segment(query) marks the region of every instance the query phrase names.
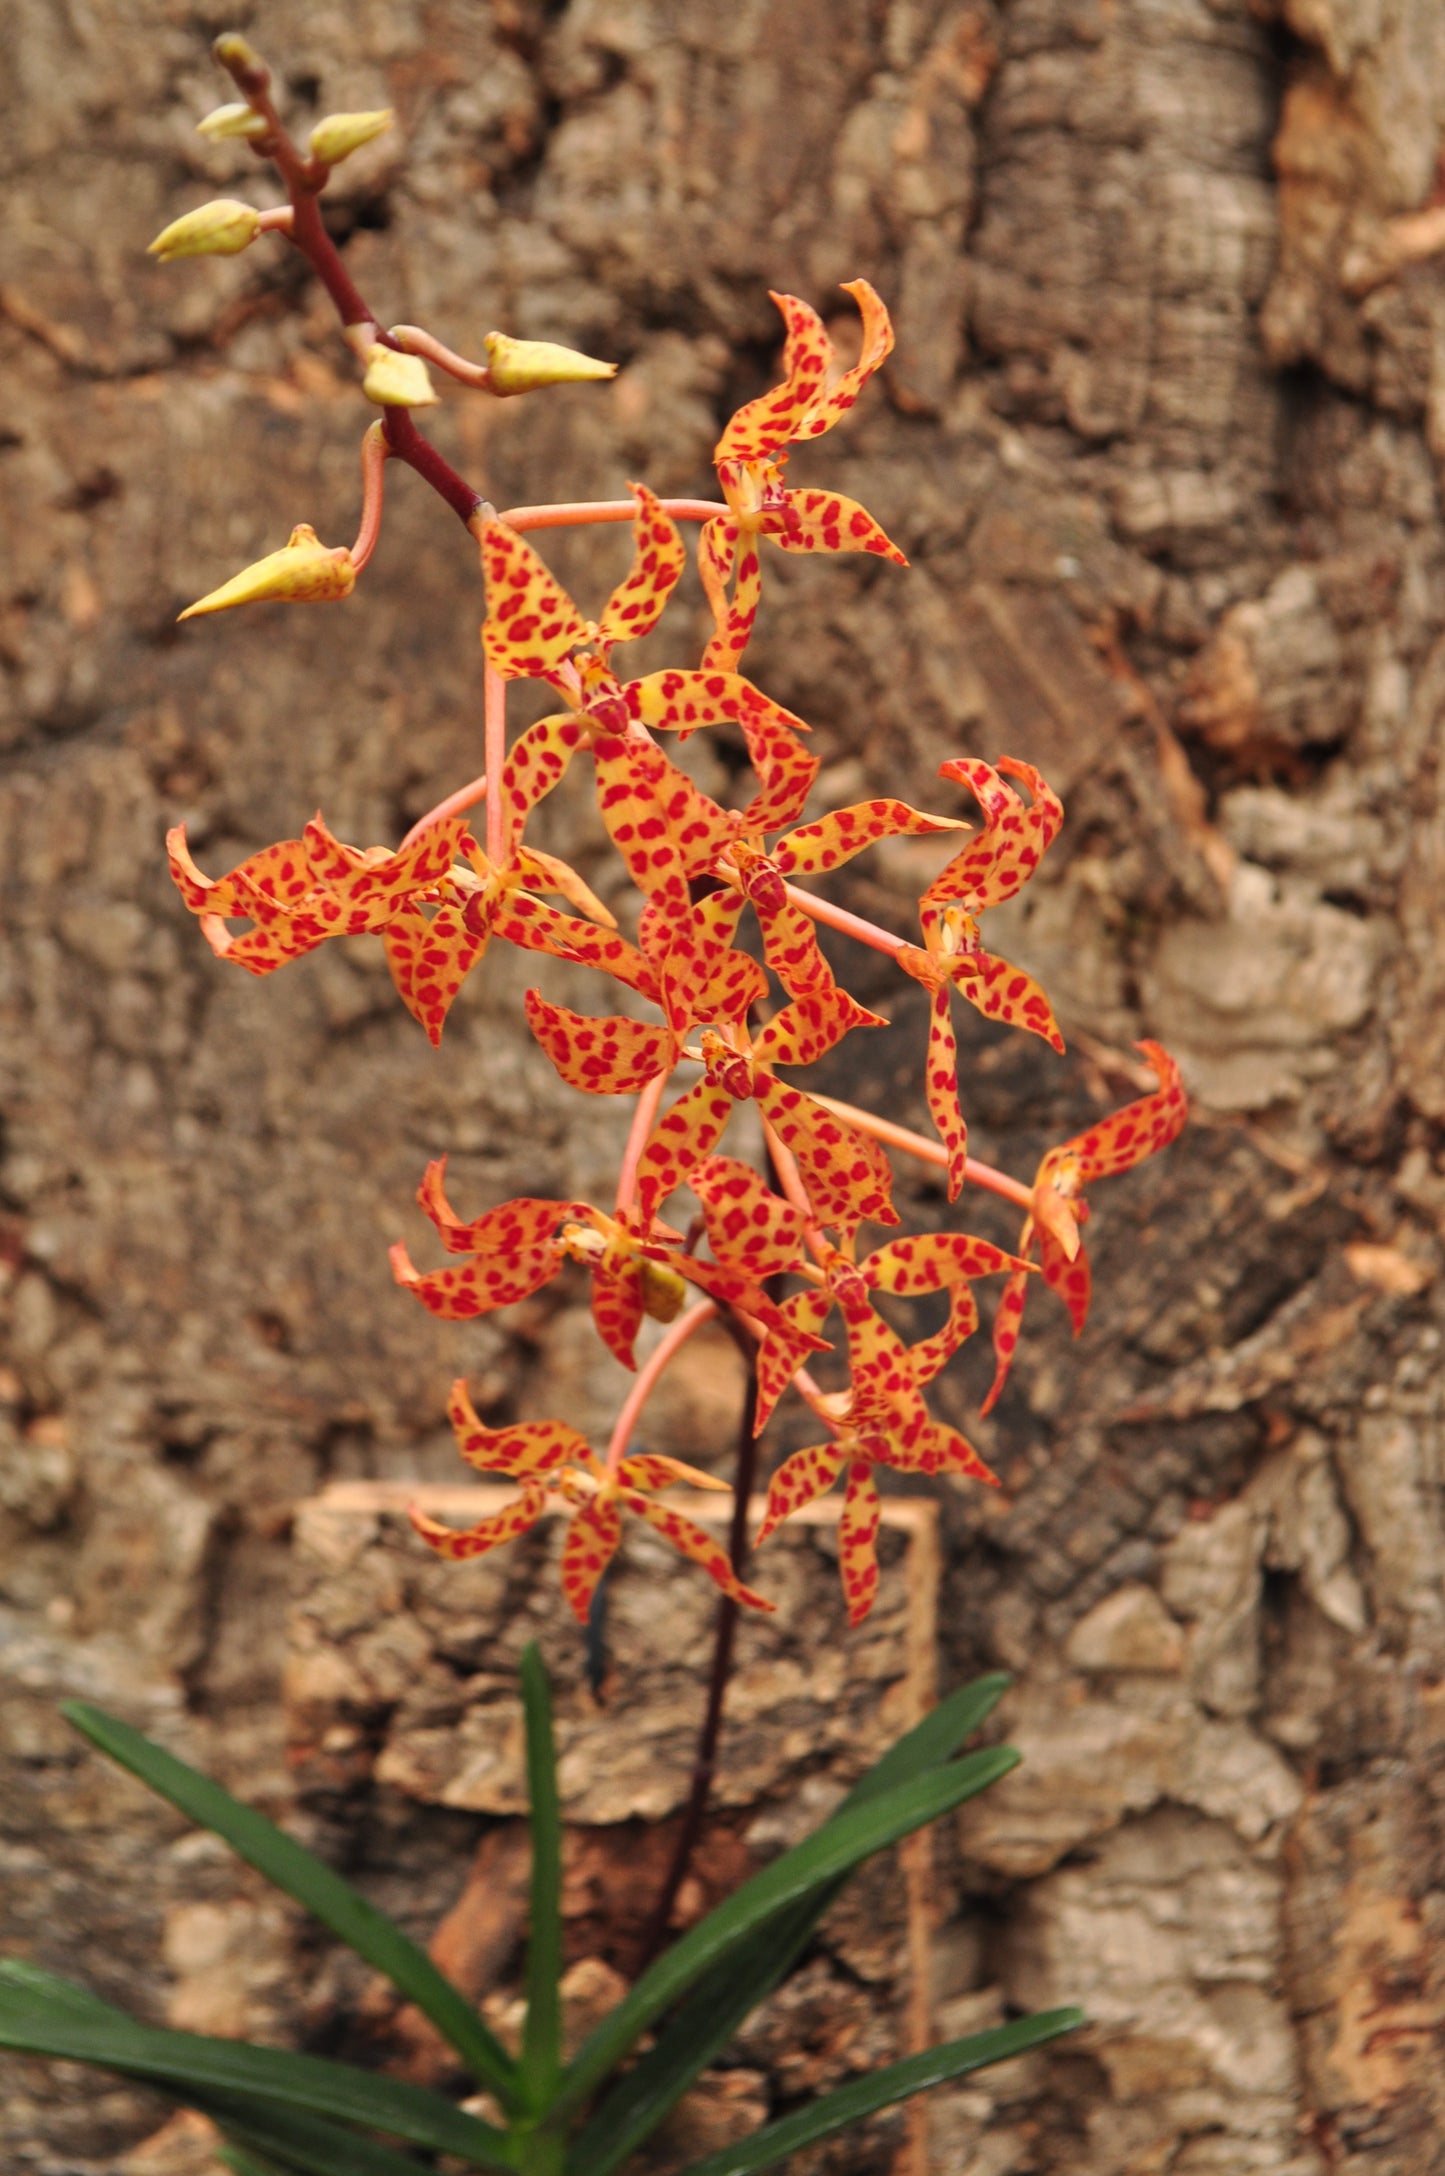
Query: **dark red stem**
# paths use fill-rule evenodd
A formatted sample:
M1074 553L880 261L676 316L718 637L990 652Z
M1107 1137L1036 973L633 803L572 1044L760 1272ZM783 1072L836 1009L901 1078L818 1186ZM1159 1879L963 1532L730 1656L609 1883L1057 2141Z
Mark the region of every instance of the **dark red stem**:
M633 1976L640 1976L667 1940L674 1907L700 1835L710 1799L728 1682L730 1677L739 1605L726 1595L719 1601L707 1703L696 1751L691 1786L665 1879L642 1936ZM720 1317L739 1347L748 1371L739 1436L728 1554L735 1574L742 1577L748 1554L748 1515L756 1475L758 1444L754 1431L757 1395L753 1341L725 1310Z
M282 124L271 97L269 69L239 41L224 37L216 46L216 59L232 76L239 90L268 123L268 133L253 145L257 155L274 163L283 181L294 213L289 239L307 259L335 305L343 327L370 325L379 344L397 348L356 286L322 220L318 193L328 171L301 153ZM485 501L420 432L407 409L387 408L384 425L389 450L419 474L455 512L467 526Z

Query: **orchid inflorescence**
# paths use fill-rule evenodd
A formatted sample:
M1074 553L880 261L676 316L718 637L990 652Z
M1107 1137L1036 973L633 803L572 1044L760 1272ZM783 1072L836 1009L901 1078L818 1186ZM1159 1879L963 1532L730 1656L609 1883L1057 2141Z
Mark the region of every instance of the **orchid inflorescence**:
M279 124L264 66L238 37L217 44L243 98L202 127L243 140L281 172L289 204L266 213L227 200L181 219L153 247L161 256L239 250L272 231L302 249L330 289L381 416L362 442L363 520L354 548L323 547L309 526L182 616L265 599L330 602L350 595L377 539L385 462L399 457L435 486L476 538L485 584L484 773L428 812L395 850L344 845L316 818L215 881L195 867L180 827L168 839L172 876L217 955L262 976L337 936L378 935L401 1000L436 1046L457 993L495 939L610 976L649 1011L582 1016L530 989L526 1021L563 1081L581 1093L637 1099L612 1204L524 1197L465 1220L449 1204L443 1158L427 1168L418 1196L450 1264L419 1271L402 1245L391 1250L395 1278L436 1316L469 1319L527 1299L571 1261L588 1271L597 1332L629 1369L645 1318L669 1325L639 1373L603 1456L561 1421L484 1426L459 1381L448 1408L466 1462L517 1483L517 1501L464 1532L412 1513L419 1535L445 1557L470 1558L526 1531L558 1497L572 1513L561 1559L566 1600L583 1621L630 1512L696 1562L733 1601L768 1609L717 1541L659 1499L671 1485L722 1486L678 1459L631 1448L641 1404L676 1350L721 1311L753 1352L757 1430L789 1392L810 1407L826 1437L788 1457L773 1476L759 1538L843 1479L839 1561L850 1623L867 1615L877 1587L878 1469L995 1479L966 1438L929 1415L924 1390L979 1324L973 1281L1002 1275L987 1412L1003 1389L1031 1282L1041 1276L1083 1330L1091 1284L1080 1234L1093 1181L1131 1167L1179 1134L1187 1108L1176 1065L1156 1043L1141 1043L1158 1088L1047 1154L1028 1187L970 1157L959 1097L953 999L1064 1048L1049 1000L1032 977L985 949L980 917L1020 893L1061 827L1061 802L1029 763L955 758L939 774L979 804L981 827L884 797L809 815L819 762L806 751L807 726L739 672L761 600L764 539L786 552L862 552L907 565L867 510L837 493L786 486L789 451L839 424L894 343L887 309L865 279L848 284L864 327L858 361L842 371L818 313L797 297L774 295L787 329L781 383L734 414L714 450L721 501L664 501L636 482L629 502L495 511L429 446L410 412L435 400L426 363L494 395L610 375L610 366L550 345L488 336L488 364L470 363L415 326L381 331L341 265L315 207L331 165L384 126L383 115L329 116L303 157ZM864 1110L805 1090L792 1077L881 1019L840 986L816 936L819 922L885 953L929 994L923 1086L938 1145ZM917 942L846 912L810 886L879 842L904 836L956 839L956 851L920 896ZM1026 1211L1016 1252L953 1230L859 1244L863 1224L896 1225L889 1146L940 1166L952 1203L969 1184L1003 1195ZM630 937L574 869L527 841L529 819L575 768L590 766L598 810L641 904ZM631 517L633 563L594 621L570 599L523 531ZM614 653L656 628L687 563L680 521L701 521L698 569L714 626L699 663L623 679ZM717 803L673 762L666 744L718 725L741 732L756 788L742 808ZM876 1310L875 1295L946 1296L945 1325L909 1344ZM544 682L562 706L506 743L505 688L514 679ZM736 1104L755 1103L769 1151L767 1175L720 1148ZM847 1388L824 1391L808 1370L836 1314L848 1365ZM685 1188L699 1204L679 1231L662 1214ZM737 942L750 908L762 957Z

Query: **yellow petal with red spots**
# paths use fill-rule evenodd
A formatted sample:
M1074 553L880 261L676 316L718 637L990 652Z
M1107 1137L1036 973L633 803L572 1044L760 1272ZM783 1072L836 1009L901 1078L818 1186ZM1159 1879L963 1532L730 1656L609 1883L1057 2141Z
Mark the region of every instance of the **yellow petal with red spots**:
M891 1203L892 1170L880 1145L797 1090L787 1087L761 1067L757 1073L755 1095L764 1116L795 1156L807 1195L819 1223L851 1234L864 1219L890 1224L899 1221Z
M860 552L882 557L899 566L908 566L907 558L865 508L847 496L823 490L790 490L787 495L789 520L787 527L769 532L772 541L788 552Z
M616 929L616 918L571 866L557 857L525 845L515 848L514 866L524 884L532 891L557 894L580 912L606 929Z
M440 906L429 922L416 908L404 908L382 931L383 949L394 984L408 1011L423 1029L434 1047L439 1045L449 1010L467 974L483 957L490 932L467 927L460 908L450 903Z
M662 1115L640 1158L638 1176L638 1203L645 1224L649 1224L664 1200L686 1179L691 1170L711 1153L722 1134L731 1113L733 1098L704 1079L698 1082Z
M715 619L715 631L703 651L701 671L734 671L750 641L761 599L761 564L755 541L750 535L738 549L736 524L726 525L719 521L708 525L699 546L699 566ZM709 586L709 576L713 571L705 556L711 531L731 527L731 541L718 540L718 551L726 550L737 571L730 600L718 585Z
M819 944L813 920L785 897L780 907L766 908L753 901L760 925L766 963L791 997L801 997L830 989L835 979Z
M692 1173L688 1182L702 1204L709 1245L718 1261L759 1281L795 1270L804 1253L803 1218L793 1206L774 1192L753 1167L736 1158L714 1156Z
M621 1516L616 1502L594 1499L582 1505L569 1522L561 1557L561 1581L565 1598L578 1622L586 1625L597 1584L617 1550L621 1537Z
M1033 766L1014 759L1002 758L996 769L978 759L962 758L944 762L938 775L968 786L986 815L986 827L940 874L923 894L923 905L960 901L976 912L1014 897L1033 873L1063 823L1063 805ZM1032 799L1027 806L1005 782L1005 775L1021 780Z
M968 1136L958 1097L956 1037L952 1019L950 989L948 980L937 980L931 988L928 1037L925 1064L925 1094L930 1116L948 1157L948 1197L951 1202L957 1199L965 1182Z
M1023 1266L1017 1257L990 1242L968 1234L943 1232L912 1235L884 1243L860 1267L869 1287L908 1297L933 1292L950 1284L992 1274L1012 1272Z
M630 1369L635 1367L634 1346L645 1313L640 1262L625 1248L610 1244L592 1266L591 1309L595 1326L604 1343L622 1365Z
M929 835L968 828L955 820L933 815L891 798L879 798L837 810L817 821L800 827L775 844L770 855L785 878L826 873L844 864L881 839L905 835Z
M767 1065L811 1065L834 1048L855 1027L888 1025L882 1018L862 1006L834 982L793 999L753 1039L753 1056Z
M1047 997L1038 983L1023 971L983 951L950 966L955 989L985 1017L1038 1034L1062 1055L1065 1049L1064 1040Z
M526 1488L517 1502L486 1518L470 1529L458 1530L447 1527L411 1506L408 1513L412 1526L423 1541L437 1553L453 1561L470 1559L523 1535L537 1523L546 1508L546 1488Z
M1158 1090L1114 1113L1046 1158L1039 1172L1044 1179L1054 1161L1070 1154L1077 1158L1081 1185L1132 1168L1176 1139L1187 1121L1188 1103L1177 1064L1159 1044L1148 1040L1136 1044L1160 1077Z
M533 548L503 522L487 522L481 535L481 557L487 592L487 613L481 633L487 661L505 678L546 677L556 672L572 651L588 639L588 625Z
M979 1312L971 1287L965 1283L948 1286L948 1316L943 1328L909 1346L908 1355L915 1380L921 1387L934 1379L961 1346L979 1327Z
M680 1483L709 1492L728 1492L728 1483L716 1476L676 1458L663 1454L637 1453L622 1459L619 1478L628 1486L649 1491L658 1491Z
M1015 1357L1020 1326L1031 1280L1026 1270L1021 1270L1011 1275L1000 1300L994 1323L993 1342L996 1360L996 1370L993 1382L980 1407L980 1414L986 1416L993 1408L1002 1392Z
M835 353L822 322L810 305L791 295L771 291L771 298L783 315L787 330L783 362L784 382L740 408L730 420L714 450L714 462L764 460L780 451L798 436L804 420L823 385Z
M847 1487L839 1525L839 1551L840 1575L850 1627L855 1627L867 1617L876 1598L879 1576L876 1554L876 1540L881 1520L881 1506L869 1463L857 1459L849 1464Z
M785 1325L781 1331L769 1334L760 1345L756 1356L757 1384L757 1410L754 1431L759 1434L811 1349L829 1349L819 1333L833 1305L828 1293L810 1289L791 1296L779 1309Z
M811 404L795 437L799 441L812 439L831 429L854 405L863 386L892 352L895 338L888 310L868 280L860 279L840 284L857 301L863 321L862 344L858 360L833 383L824 388Z
M640 638L656 625L686 565L686 553L679 530L646 485L635 483L628 485L639 503L633 526L634 548L632 565L626 578L613 592L597 622L599 640L606 647Z
M525 1196L510 1200L467 1223L457 1217L444 1192L446 1157L428 1163L416 1197L449 1253L461 1254L486 1251L503 1257L549 1243L562 1221L587 1214L587 1205L577 1201Z
M541 1478L590 1455L588 1445L577 1431L557 1421L518 1423L494 1430L483 1427L471 1402L464 1378L457 1378L450 1390L447 1411L462 1457L477 1470L502 1473L514 1478Z
M500 794L502 803L504 859L511 860L530 811L559 783L585 736L581 725L571 712L544 717L520 735L506 757L501 774Z
M563 913L528 892L510 890L497 901L490 915L495 934L522 948L597 968L656 1003L660 988L653 969L642 953L614 930Z
M430 892L451 870L470 819L464 813L427 827L415 840L395 853L361 853L335 839L319 816L308 822L304 832L308 853L320 879L320 891L337 904L337 934L357 934L382 927L390 917L421 894Z
M719 1542L683 1515L636 1489L619 1488L619 1500L628 1510L643 1519L683 1555L700 1566L724 1594L736 1603L770 1613L777 1605L746 1585L734 1572L727 1553Z
M681 918L690 910L688 878L704 869L731 835L729 819L658 748L606 735L594 743L599 810L636 886L647 896L670 904Z
M188 851L184 825L168 830L166 840L170 872L187 905L193 912L220 915L253 914L256 894L276 908L286 911L298 904L315 887L317 879L304 840L281 841L248 858L225 877L211 881L198 869Z
M895 1460L900 1469L930 1475L950 1473L996 1487L1000 1485L997 1477L978 1453L958 1432L941 1425L936 1425L924 1430L906 1457Z
M1087 1318L1091 1295L1091 1271L1087 1253L1081 1246L1071 1259L1047 1230L1041 1228L1038 1234L1039 1262L1044 1281L1063 1301L1069 1313L1075 1337L1081 1334Z
M525 1007L529 1026L562 1078L570 1085L591 1094L636 1093L660 1072L669 1072L676 1061L678 1043L668 1028L643 1024L622 1016L586 1017L546 1002L536 990L526 992Z
M788 1457L774 1474L770 1484L762 1523L757 1534L755 1546L762 1546L788 1517L829 1490L842 1470L845 1455L833 1442L805 1447Z

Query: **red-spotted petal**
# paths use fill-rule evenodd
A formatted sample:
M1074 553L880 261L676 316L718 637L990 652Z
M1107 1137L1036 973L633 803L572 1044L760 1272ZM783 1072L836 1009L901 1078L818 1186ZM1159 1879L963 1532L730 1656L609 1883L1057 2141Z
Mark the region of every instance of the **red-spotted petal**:
M1091 1295L1091 1271L1087 1254L1081 1245L1071 1260L1049 1231L1040 1228L1037 1235L1040 1269L1045 1281L1064 1303L1069 1313L1075 1337L1081 1334L1087 1318Z
M924 906L959 901L976 913L1014 897L1033 873L1064 822L1062 804L1034 767L1012 758L1001 759L996 769L978 759L958 758L941 765L939 775L969 787L987 817L985 830L971 841L922 894ZM1005 776L1021 780L1032 799L1028 805L1004 782Z
M547 1492L545 1487L524 1487L523 1493L516 1502L485 1518L467 1530L450 1529L411 1506L408 1513L412 1526L422 1540L437 1553L453 1561L472 1558L519 1537L535 1525L545 1511Z
M803 1219L797 1210L768 1186L758 1172L739 1159L715 1155L691 1174L689 1184L702 1203L709 1244L717 1260L759 1281L795 1270L804 1250Z
M634 1348L644 1315L643 1277L640 1262L626 1247L610 1244L593 1265L591 1305L593 1320L600 1336L618 1361L628 1369L635 1368Z
M481 536L481 555L487 593L487 613L481 633L487 661L506 679L550 676L588 636L588 625L533 548L502 521L487 522Z
M943 1328L908 1347L908 1356L915 1380L921 1387L934 1380L960 1347L979 1327L979 1311L971 1288L966 1282L948 1287L948 1316Z
M489 933L484 926L480 931L467 927L460 908L449 902L439 907L429 922L416 908L405 909L382 930L383 949L395 986L409 1012L423 1028L435 1048L440 1043L447 1015L464 979L485 953Z
M593 1499L580 1507L569 1521L561 1556L561 1581L565 1597L577 1621L586 1625L597 1584L616 1552L621 1538L621 1516L616 1502Z
M839 1525L840 1574L850 1627L855 1627L867 1617L876 1597L879 1579L875 1542L881 1521L881 1506L869 1463L856 1459L849 1464L847 1488Z
M526 992L525 1007L529 1026L562 1078L570 1085L591 1094L637 1093L660 1072L669 1072L677 1060L677 1038L665 1027L645 1025L622 1016L586 1017L546 1002L536 990Z
M829 1052L855 1027L887 1025L882 1018L860 1005L834 982L792 999L753 1040L753 1056L766 1065L810 1065Z
M686 565L686 555L680 532L652 492L642 483L628 485L638 503L633 525L634 548L632 565L624 581L614 590L597 622L599 640L607 647L639 638L654 629Z
M520 947L600 969L655 1003L660 998L657 976L643 954L615 931L561 912L528 892L510 889L496 902L491 919L496 934Z
M962 828L956 821L919 811L896 799L880 798L841 809L815 822L799 827L774 845L770 856L786 877L826 873L842 865L879 840L902 835L929 835Z
M810 305L791 295L771 292L771 298L782 314L787 328L783 383L745 405L732 416L714 450L714 462L763 460L780 451L799 435L803 422L821 390L835 353L822 322Z
M845 1454L832 1442L805 1447L788 1457L772 1476L763 1519L754 1546L761 1546L788 1517L829 1490L842 1470Z
M791 552L859 552L881 556L900 566L908 566L906 557L864 507L844 494L806 488L787 492L789 525L767 532L782 549Z
M734 1099L705 1079L699 1081L662 1115L638 1162L638 1208L646 1229L662 1203L712 1151L723 1134Z
M907 1297L935 1291L953 1283L992 1274L1012 1272L1021 1266L1019 1258L988 1241L967 1234L943 1232L912 1235L893 1240L876 1249L860 1267L868 1286Z
M800 441L812 439L831 429L853 406L863 386L892 352L895 337L888 310L869 282L862 278L841 285L857 301L863 321L861 350L857 362L815 398L794 437Z
M811 1287L789 1297L777 1310L783 1319L783 1328L769 1332L760 1345L756 1357L757 1385L757 1410L755 1416L755 1433L760 1433L800 1366L804 1364L810 1351L830 1349L820 1333L832 1305L830 1294Z
M526 818L537 804L560 782L584 736L582 727L570 712L544 717L520 735L507 756L502 769L500 790L503 812L504 860L510 860L521 838Z
M740 1604L771 1613L777 1605L743 1583L733 1571L727 1552L719 1542L683 1515L636 1489L619 1488L619 1499L627 1509L647 1522L683 1555L700 1566L725 1596Z
M511 1477L537 1479L556 1472L566 1465L591 1456L585 1440L573 1429L557 1421L517 1423L495 1430L485 1428L477 1417L463 1377L453 1383L446 1408L462 1457L477 1470L503 1473Z
M851 1234L864 1219L890 1224L899 1221L891 1203L892 1170L880 1145L799 1091L786 1086L764 1068L756 1069L755 1096L763 1115L796 1157L803 1183L819 1223Z
M992 1410L1003 1390L1016 1353L1020 1325L1031 1279L1026 1270L1019 1270L1011 1276L1001 1297L994 1323L993 1342L996 1359L996 1370L993 1382L980 1407L980 1415L986 1415Z
M1188 1115L1187 1099L1176 1061L1156 1042L1142 1041L1137 1045L1159 1076L1160 1086L1155 1092L1115 1112L1046 1158L1038 1176L1047 1178L1050 1165L1071 1155L1077 1159L1081 1186L1128 1169L1171 1143L1182 1130Z
M761 564L755 541L750 535L738 550L738 526L717 521L706 526L699 548L699 565L715 619L715 631L703 651L701 671L734 671L750 641L761 597ZM716 581L716 569L725 550L729 563L737 566L731 599ZM731 535L718 538L715 548L719 559L709 568L703 557L713 530L731 530ZM708 586L711 573L715 587Z
M1064 1040L1047 997L1039 984L1022 970L981 950L968 956L950 970L955 989L985 1017L1038 1034L1062 1055L1065 1049Z

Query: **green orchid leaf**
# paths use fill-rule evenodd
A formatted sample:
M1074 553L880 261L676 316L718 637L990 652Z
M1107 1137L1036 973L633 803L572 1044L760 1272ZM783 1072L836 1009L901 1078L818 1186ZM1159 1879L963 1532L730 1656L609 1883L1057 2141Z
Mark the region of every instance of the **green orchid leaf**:
M688 2167L680 2176L747 2176L775 2166L822 2139L923 2090L1021 2054L1085 2023L1083 2012L1073 2007L1044 2013L932 2049L889 2066L823 2096L793 2114Z
M295 2110L373 2129L418 2145L456 2154L476 2167L515 2169L515 2157L505 2135L425 2089L321 2058L151 2027L99 2005L40 2001L8 1977L0 1981L0 2047L25 2053L88 2063L150 2082L193 2105L197 2094L237 2095L263 2117L267 2109Z
M516 2098L515 2064L467 2000L438 1969L424 1951L345 1880L263 1816L123 1722L86 1703L69 1702L61 1712L96 1747L201 1826L221 1836L239 1856L306 1909L422 2011L473 2072L507 2106Z
M564 2075L561 2091L548 2120L552 2127L582 2104L657 2017L742 1940L789 1905L824 1889L867 1857L944 1813L1012 1770L1020 1758L1012 1748L998 1747L915 1778L880 1794L875 1800L835 1816L815 1834L774 1861L682 1937L650 1967L621 2003L595 2028Z
M592 2176L606 2176L645 2140L754 2010L790 1972L848 1879L846 1874L774 1918L727 1955L697 1982L659 2034L656 2044L620 2079L581 2132L574 2148L573 2167ZM896 1786L944 1764L988 1716L1012 1680L998 1672L957 1689L892 1746L854 1786L832 1816L834 1820Z

